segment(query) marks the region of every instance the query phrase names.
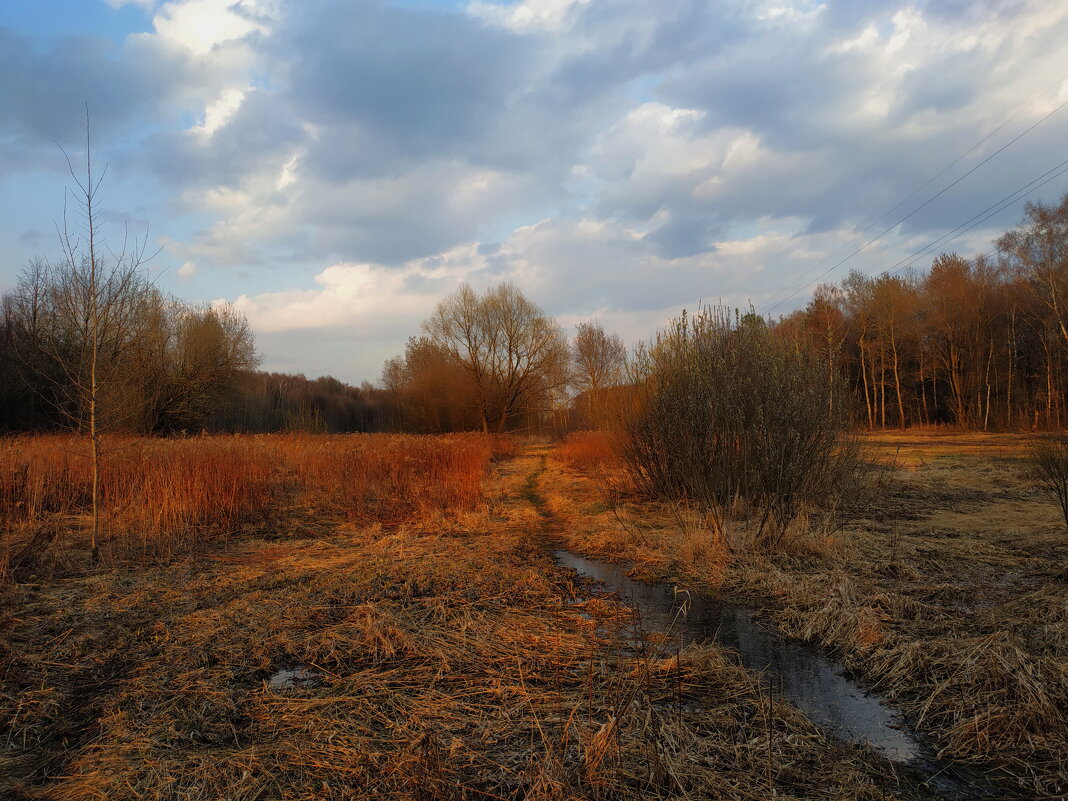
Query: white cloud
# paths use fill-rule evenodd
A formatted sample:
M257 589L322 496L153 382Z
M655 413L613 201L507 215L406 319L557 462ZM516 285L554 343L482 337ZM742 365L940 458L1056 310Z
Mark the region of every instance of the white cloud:
M475 245L467 245L432 258L412 261L399 269L373 264L338 263L327 268L315 276L316 289L286 291L239 296L232 304L245 314L256 331L270 333L305 329L342 328L354 333L396 328L398 320L402 330L414 331L420 319L428 314L441 297L443 287L450 291L485 267Z
M467 6L468 13L491 24L518 32L527 33L537 31L557 31L565 27L576 8L587 4L591 0L523 0L515 3L473 2Z
M177 272L179 278L184 281L188 281L197 275L198 271L196 264L191 261L185 261Z
M217 99L206 107L202 123L190 129L194 134L204 138L209 138L218 130L229 122L240 107L245 97L246 90L237 88L231 88L223 91Z
M210 53L215 47L244 37L254 32L265 30L265 26L255 18L256 11L262 11L264 4L252 0L175 0L162 5L153 21L155 29L163 39L185 48L200 56Z

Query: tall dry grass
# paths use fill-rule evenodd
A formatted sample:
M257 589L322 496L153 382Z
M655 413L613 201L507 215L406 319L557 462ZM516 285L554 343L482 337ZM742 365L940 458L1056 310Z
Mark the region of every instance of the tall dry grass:
M116 437L105 440L102 485L105 532L112 552L168 555L207 539L218 538L290 512L343 515L362 521L395 524L428 513L473 508L480 500L483 474L491 458L509 453L507 440L475 434L422 437L384 434L327 436L295 435L219 436L179 439ZM66 532L76 531L91 505L91 466L85 441L75 436L22 436L0 440L0 514L7 562L18 563Z
M589 430L570 433L553 451L553 456L571 469L588 470L618 465L618 457L609 434L601 431Z

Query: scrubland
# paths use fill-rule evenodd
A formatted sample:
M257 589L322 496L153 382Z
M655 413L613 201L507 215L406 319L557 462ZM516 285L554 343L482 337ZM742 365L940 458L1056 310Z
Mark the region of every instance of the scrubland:
M552 564L544 538L557 535L533 489L541 460L534 454L512 459L500 439L467 436L242 438L115 442L105 489L108 533L100 564L90 563L85 546L85 474L68 439L5 442L5 546L12 554L5 579L0 669L0 797L20 799L621 798L912 798L914 793L889 765L863 749L834 743L717 647L694 645L679 651L650 632L637 647L630 610Z
M743 508L733 508L721 521L678 502L649 501L636 494L600 434L575 435L548 458L539 485L570 550L634 564L637 573L670 579L723 596L750 599L765 623L789 636L831 647L855 673L903 708L948 756L1000 776L1007 794L1058 799L1068 792L1068 545L1060 512L1026 477L1026 436L907 432L867 436L867 458L888 468L879 489L855 518L839 528L802 515L791 524L779 548L770 551L752 538L754 523Z

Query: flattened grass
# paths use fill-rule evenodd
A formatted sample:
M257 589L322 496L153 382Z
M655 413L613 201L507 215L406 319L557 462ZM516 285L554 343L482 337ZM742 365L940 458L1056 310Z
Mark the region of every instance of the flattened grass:
M589 476L563 469L551 459L542 486L568 524L563 528L569 548L592 555L634 561L650 573L757 600L767 621L789 635L836 648L848 665L901 705L942 746L944 755L999 770L1018 791L1037 798L1061 798L1068 792L1068 586L1065 582L1068 545L1059 511L1026 478L1025 451L1030 438L1022 435L974 435L927 432L893 432L868 438L880 456L899 465L887 493L877 499L865 518L839 532L799 537L793 552L769 556L744 549L745 521L733 521L728 536L736 544L724 558L703 558L693 543L701 538L692 521L682 526L677 510L608 492ZM605 500L618 502L614 511L594 512ZM718 535L706 529L703 538L711 544Z
M42 580L11 586L0 688L1 795L17 799L178 799L527 798L888 799L887 766L868 753L830 743L799 712L769 696L757 679L710 646L668 651L653 642L637 653L624 644L632 622L625 606L590 593L534 543L542 518L523 496L535 464L530 458L503 465L478 508L432 515L390 528L347 519L291 518L272 539L244 535L168 564L131 565L121 562L59 580ZM299 671L297 681L280 680L285 670Z

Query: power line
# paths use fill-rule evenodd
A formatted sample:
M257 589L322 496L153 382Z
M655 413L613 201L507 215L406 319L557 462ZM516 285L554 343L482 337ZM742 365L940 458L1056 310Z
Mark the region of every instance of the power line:
M969 232L1024 197L1038 190L1059 177L1068 173L1068 158L1057 165L973 216L949 232L897 262L883 273L888 276L892 276L911 266L914 260L928 256L936 250ZM997 247L981 255L984 258L997 253Z
M961 154L949 164L877 218L871 221L859 232L855 234L837 248L828 256L806 273L806 279L813 273L851 244L861 235L865 233L955 166L989 140L1052 89L1068 80L1068 73L1033 96L1028 102L1021 106L999 125ZM768 302L776 302L779 294L789 288L785 287L776 292Z
M1023 197L1036 191L1062 175L1068 172L1068 158L1062 162L985 209L947 233L905 258L897 262L887 271L887 275L894 275L909 266L913 260L927 256L935 250L967 233L1016 202ZM983 255L989 255L997 251L995 250Z
M1003 145L967 171L959 177L880 233L823 272L814 279L809 281L784 298L776 302L765 310L764 315L768 314L835 270L906 221L919 211L962 181L1020 139L1053 116L1068 105L1068 99Z

